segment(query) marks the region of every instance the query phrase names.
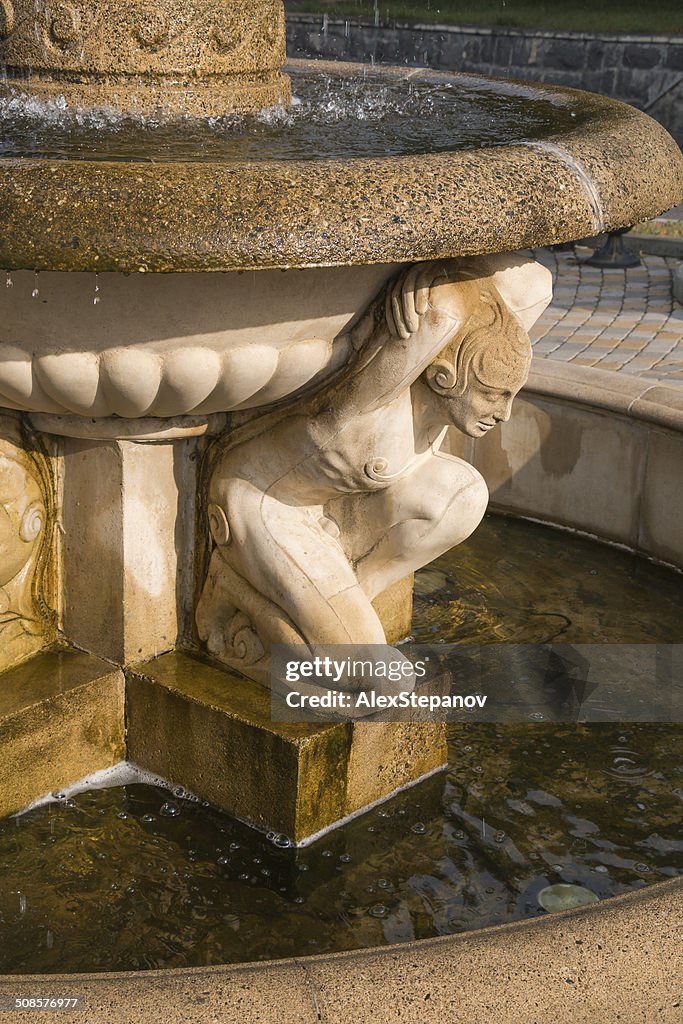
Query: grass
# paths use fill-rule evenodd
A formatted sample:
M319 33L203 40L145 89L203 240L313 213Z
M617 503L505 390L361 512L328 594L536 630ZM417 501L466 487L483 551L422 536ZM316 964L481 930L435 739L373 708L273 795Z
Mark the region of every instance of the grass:
M637 233L651 235L660 237L677 238L683 239L683 221L670 219L658 218L657 219L637 225L633 230Z
M683 4L678 0L580 0L539 2L532 0L428 0L420 3L407 0L298 0L285 0L286 8L293 12L325 13L350 19L375 20L376 9L382 22L398 21L424 23L437 23L495 27L511 27L611 33L683 34Z

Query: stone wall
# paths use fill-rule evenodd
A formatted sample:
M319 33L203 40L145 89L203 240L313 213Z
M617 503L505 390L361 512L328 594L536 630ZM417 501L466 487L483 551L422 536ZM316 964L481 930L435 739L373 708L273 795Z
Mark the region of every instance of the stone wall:
M287 36L289 57L309 57L332 58L352 61L426 65L437 68L542 81L594 91L626 101L644 110L663 124L679 142L683 142L683 38L663 36L598 36L586 34L414 24L373 25L336 18L287 13Z

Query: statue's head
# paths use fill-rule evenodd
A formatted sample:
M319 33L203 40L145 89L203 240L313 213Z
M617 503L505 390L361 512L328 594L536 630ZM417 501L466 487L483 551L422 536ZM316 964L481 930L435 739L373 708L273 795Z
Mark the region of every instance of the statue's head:
M478 300L473 303L473 309L438 357L424 371L423 378L428 387L441 397L445 423L451 423L470 437L480 437L497 424L509 419L513 400L526 382L531 364L532 350L528 336L516 315L508 308L495 287L488 282L480 286L473 281L469 288L477 288Z
M18 576L31 560L41 540L47 517L45 504L39 479L29 457L21 448L6 440L0 439L0 587L4 587Z

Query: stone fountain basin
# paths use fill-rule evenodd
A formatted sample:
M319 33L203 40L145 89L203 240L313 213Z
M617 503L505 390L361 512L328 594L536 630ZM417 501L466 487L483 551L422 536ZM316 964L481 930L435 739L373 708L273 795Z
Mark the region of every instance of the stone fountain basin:
M683 189L683 155L666 131L648 116L620 102L574 90L524 83L525 95L560 106L581 103L576 125L544 136L511 144L461 149L416 154L327 159L161 162L4 158L0 162L0 268L59 271L187 272L393 263L506 251L570 240L629 225L654 216L679 203ZM520 83L405 68L384 68L375 72L389 83L409 82L452 86L454 104L460 89L494 87L497 92L519 93ZM368 70L361 65L297 61L288 70L360 80Z
M0 262L14 287L3 289L0 331L0 406L49 416L127 419L197 417L200 431L208 415L269 405L319 381L344 363L348 354L342 334L401 264L410 261L498 252L574 239L647 219L677 204L683 194L683 155L664 129L645 115L621 103L572 90L524 84L523 96L565 109L564 129L535 141L463 149L434 153L372 158L153 163L129 160L0 158ZM519 102L520 84L405 68L380 68L375 75L389 84L416 82L459 91L492 86ZM358 80L365 70L359 65L299 62L289 70ZM568 128L567 104L582 111L574 127Z
M591 906L512 924L396 946L264 963L132 973L47 976L16 976L0 978L0 996L11 997L64 994L85 1000L77 1015L82 1024L130 1024L149 1020L156 1011L167 1024L211 1024L219 1020L225 1024L348 1024L351 1020L364 1024L497 1024L501 1019L512 1024L584 1024L647 1021L676 1024L680 1021L680 926L683 880L665 882ZM34 1011L14 1014L18 1021L36 1020Z

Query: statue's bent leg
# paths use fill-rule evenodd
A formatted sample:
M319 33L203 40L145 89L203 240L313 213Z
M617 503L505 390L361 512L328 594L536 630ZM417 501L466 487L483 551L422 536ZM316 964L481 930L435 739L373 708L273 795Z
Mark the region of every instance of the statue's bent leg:
M278 633L287 623L287 631L299 634L301 644L385 643L384 631L369 599L362 589L338 540L326 531L321 508L317 506L291 506L265 494L248 481L233 478L212 489L225 518L228 538L216 547L197 615L205 623L212 619L212 593L225 610L234 609L251 620L252 629L260 636L265 651L272 642L282 642L281 637L270 636L261 621L253 621L250 611L258 605L258 597L274 611L268 621L278 621Z
M372 599L395 582L430 562L471 535L483 518L489 499L489 494L485 481L476 469L460 458L438 451L411 474L393 483L387 490L367 497L363 503L363 519L358 522L358 535L367 545L361 554L356 542L356 574L366 594ZM362 503L356 502L353 509L360 510Z

